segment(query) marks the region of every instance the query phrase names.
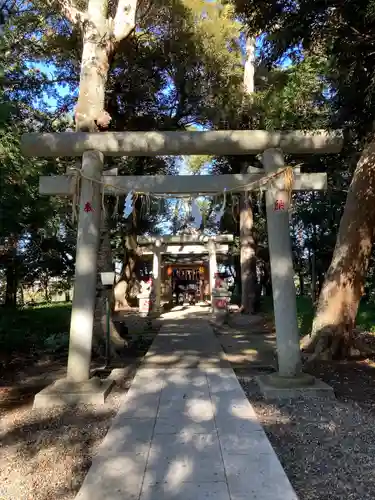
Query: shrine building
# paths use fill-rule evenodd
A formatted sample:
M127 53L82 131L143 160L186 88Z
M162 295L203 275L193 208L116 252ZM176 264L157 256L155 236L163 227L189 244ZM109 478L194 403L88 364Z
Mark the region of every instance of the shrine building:
M210 300L212 291L214 287L214 279L220 264L226 262L230 248L234 240L233 235L223 235L211 237L199 235L183 234L174 236L138 237L138 244L141 249L143 259L148 268L152 270L157 290L157 302L170 302L177 280L195 288L197 297L201 300Z

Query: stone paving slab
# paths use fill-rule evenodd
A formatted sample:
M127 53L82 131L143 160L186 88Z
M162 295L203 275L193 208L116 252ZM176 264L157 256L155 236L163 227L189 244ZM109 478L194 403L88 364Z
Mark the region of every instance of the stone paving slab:
M199 319L179 318L177 314L169 313L164 317L164 325L155 339L128 392L124 397L120 409L99 449L76 500L221 500L297 500L295 493L232 369L221 365L222 351L207 320ZM189 364L181 366L180 359L190 354L198 363L193 367ZM170 361L178 339L181 356L173 365ZM154 358L157 352L160 367L155 367Z
M218 482L210 483L182 482L177 484L169 483L162 483L144 486L139 500L202 500L231 500L229 495L228 488L226 481L216 481Z
M157 419L154 431L154 435L165 434L172 435L176 434L183 435L189 435L210 433L216 431L215 423L213 418L209 419L200 419L197 421L185 416L180 416L177 418L159 418Z
M248 455L232 455L224 456L224 462L231 499L240 500L256 499L263 500L296 500L297 498L281 465L275 453L270 454Z
M222 460L219 440L216 432L208 434L162 435L154 436L151 445L144 479L144 483L151 484L162 483L185 482L210 483L218 481L225 481L225 473Z

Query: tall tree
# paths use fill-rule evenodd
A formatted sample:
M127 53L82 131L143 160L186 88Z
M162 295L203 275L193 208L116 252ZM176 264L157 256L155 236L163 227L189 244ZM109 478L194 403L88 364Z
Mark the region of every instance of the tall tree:
M243 313L250 314L255 313L256 306L257 286L256 261L256 247L253 232L254 216L249 193L245 191L240 198L240 255L241 277L241 309ZM246 50L246 58L244 68L244 74L243 91L248 100L248 104L250 107L254 97L255 87L255 55L256 41L255 37L250 36L246 38L245 52ZM242 171L247 172L247 167L245 163Z
M239 46L228 53L226 46L235 42L239 27L231 14L231 10L218 8L219 2L208 5L190 0L177 4L173 2L162 4L147 23L141 25L135 36L126 42L126 58L118 57L112 66L109 76L107 96L108 102L107 108L113 116L111 127L122 130L175 130L188 128L193 124L209 125L215 118L226 96L230 99L229 82L235 83L238 76ZM117 289L127 293L131 290L125 282L132 277L137 258L136 235L146 229L146 219L137 212L137 226L132 218L126 223L127 233L123 239L125 247L124 255L123 278ZM121 172L142 175L161 173L175 173L182 159L148 158L139 158L127 161L121 165L117 162ZM188 167L198 169L208 160L194 157ZM218 64L223 68L221 74L214 71ZM194 167L192 162L198 159L198 164ZM149 222L154 223L154 219L149 217Z
M79 10L79 4L65 0L56 0L61 12L69 22L73 30L79 33L82 42L80 72L78 91L78 98L74 114L77 131L94 132L108 128L112 117L105 108L105 98L106 84L111 63L121 44L134 32L135 28L138 3L137 0L119 0L112 5L106 0L88 0L86 11ZM102 213L100 246L98 256L97 287L98 291L96 304L94 329L96 334L96 338L101 338L105 321L105 290L101 288L100 272L113 269L111 249L109 238L109 221L108 210ZM120 348L124 346L124 341L117 333L112 324L111 337L116 346Z
M43 129L47 124L51 116L42 109L33 109L33 103L49 88L43 75L28 65L28 60L24 57L29 41L28 33L23 30L28 23L31 30L37 30L40 24L30 6L25 6L20 2L5 3L2 7L0 23L2 28L2 35L0 39L0 80L1 84L0 97L0 168L1 190L0 231L0 266L4 271L6 284L5 305L15 307L17 304L17 293L20 284L26 273L30 272L25 250L27 243L32 241L38 227L47 226L51 220L60 218L61 204L54 200L38 199L38 179L41 174L51 172L52 162L40 159L32 160L23 158L19 150L19 137L21 133L28 132L36 128ZM55 123L57 131L60 124Z
M268 34L266 45L268 59L272 62L287 53L301 55L295 50L298 43L307 52L325 56L329 62L329 72L326 77L327 87L337 111L332 114L331 125L345 128L347 141L344 153L350 167L353 161L357 163L348 193L334 253L320 295L311 335L305 344L306 350L314 352L314 357L345 356L354 346L353 330L370 258L374 236L375 221L372 206L374 202L374 137L373 132L375 96L373 82L374 55L373 46L375 39L373 33L375 14L372 0L364 0L356 3L344 2L339 4L332 2L316 3L305 0L293 5L288 1L268 1L264 3L238 0L236 4L239 12L246 18L250 31L261 28Z

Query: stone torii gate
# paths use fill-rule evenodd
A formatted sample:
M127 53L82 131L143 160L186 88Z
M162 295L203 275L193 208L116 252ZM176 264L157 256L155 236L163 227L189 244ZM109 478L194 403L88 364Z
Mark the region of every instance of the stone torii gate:
M212 195L225 190L233 192L254 189L254 183L259 183L259 188L266 190L267 221L276 330L279 373L271 383L277 386L301 386L313 383L302 372L296 309L296 299L290 235L288 205L289 199L282 176L274 176L263 187L261 182L264 176L284 167L283 153L296 154L313 154L338 153L342 147L342 136L340 132L312 131L273 132L236 130L232 131L178 132L115 132L95 133L69 132L50 134L27 134L22 137L21 148L25 156L43 157L82 156L75 281L71 320L67 377L48 387L35 396L34 406L47 406L81 401L88 402L103 402L110 388L109 384L90 378L90 369L95 301L97 264L101 210L102 188L106 194L115 194L133 191L153 194L188 195ZM262 160L265 172L215 176L109 176L103 175L104 156L210 155L245 155L262 153ZM72 196L76 185L74 175L40 177L40 193L46 195ZM304 174L296 173L294 177L293 190L325 190L327 183L326 173Z

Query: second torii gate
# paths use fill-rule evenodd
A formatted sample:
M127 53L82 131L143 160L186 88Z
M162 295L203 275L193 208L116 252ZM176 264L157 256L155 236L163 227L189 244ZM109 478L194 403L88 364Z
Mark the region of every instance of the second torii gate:
M283 153L306 154L338 153L342 147L342 136L340 132L312 131L274 132L242 131L188 132L132 132L27 134L22 138L21 147L24 155L41 157L82 156L75 281L71 321L67 378L44 390L35 397L34 406L43 406L80 401L104 402L108 387L90 378L90 370L96 285L97 263L101 210L101 193L115 194L133 191L153 194L169 194L173 196L210 195L226 191L236 192L258 188L266 190L267 221L276 330L280 385L305 385L311 380L302 374L289 220L289 199L282 176L273 176L262 186L265 177L284 167ZM120 177L103 175L104 156L210 155L244 155L261 153L265 173L253 169L255 173L214 176L124 176ZM40 177L40 193L46 195L72 196L76 185L74 175ZM327 174L298 174L294 176L293 190L324 190L327 185Z

